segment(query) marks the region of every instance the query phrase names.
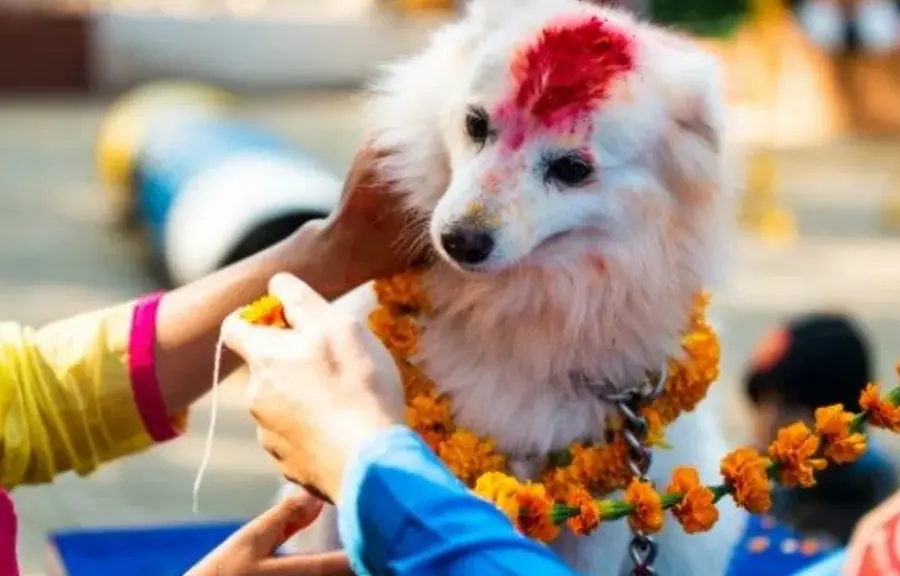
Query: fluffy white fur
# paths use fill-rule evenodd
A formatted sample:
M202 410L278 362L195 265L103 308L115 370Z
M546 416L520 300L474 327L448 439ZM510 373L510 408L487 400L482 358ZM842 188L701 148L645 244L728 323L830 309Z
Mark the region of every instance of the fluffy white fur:
M677 351L694 292L711 284L721 267L729 220L722 206L730 188L722 152L724 104L720 70L714 58L687 41L621 13L574 0L475 0L462 20L441 30L423 52L390 68L366 114L376 145L395 151L383 167L421 223L416 238L433 243L445 260L427 275L427 287L436 312L426 320L418 360L440 389L452 396L458 423L490 436L515 460L513 469L520 477L536 476L548 452L580 439L602 439L603 421L613 408L598 401L578 375L628 388ZM592 113L593 130L583 135L598 163L596 182L573 191L549 185L538 171L545 151L560 142L532 137L511 157L502 157L490 143L481 149L468 140L464 126L467 106L478 103L488 109L510 93L509 64L516 51L536 38L542 28L559 17L594 14L634 34L638 65ZM662 575L722 574L744 520L739 510L723 502L719 525L709 534L688 536L672 521L660 536L658 567ZM706 481L718 480L718 460L727 449L708 406L681 418L668 432L673 451L657 451L650 475L663 485L676 465L696 465ZM576 571L609 576L628 570L626 522L605 525L589 538L562 537L555 546ZM440 249L440 234L477 207L494 223L495 248L486 262L462 270ZM296 551L317 551L339 547L331 514L290 545ZM364 318L373 305L370 287L363 287L339 302ZM495 171L502 171L500 189L488 201L480 181ZM603 260L603 271L592 263Z

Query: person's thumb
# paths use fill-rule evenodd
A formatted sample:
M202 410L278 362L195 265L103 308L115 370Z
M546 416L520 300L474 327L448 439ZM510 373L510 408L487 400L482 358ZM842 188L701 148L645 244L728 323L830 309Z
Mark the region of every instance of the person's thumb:
M255 552L261 556L268 556L275 552L282 544L299 531L308 526L318 517L323 505L322 501L307 493L300 492L281 501L245 526L243 531L251 541Z
M287 273L279 273L272 278L269 283L269 292L280 300L284 308L285 316L292 327L296 327L301 330L322 321L329 312L330 308L328 301L308 285L299 279Z

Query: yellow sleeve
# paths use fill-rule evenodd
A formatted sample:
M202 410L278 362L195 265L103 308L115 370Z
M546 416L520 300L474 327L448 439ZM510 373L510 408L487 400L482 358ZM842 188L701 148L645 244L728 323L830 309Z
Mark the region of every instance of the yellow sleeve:
M135 304L130 303L113 308L79 316L49 325L37 331L12 323L0 323L0 471L0 485L9 489L20 484L49 482L58 474L71 470L83 476L105 462L143 450L156 442L145 426L146 415L141 412L132 382L134 367L130 364L129 352L132 345ZM183 430L185 419L181 415L171 423L177 431ZM155 335L155 314L151 331Z

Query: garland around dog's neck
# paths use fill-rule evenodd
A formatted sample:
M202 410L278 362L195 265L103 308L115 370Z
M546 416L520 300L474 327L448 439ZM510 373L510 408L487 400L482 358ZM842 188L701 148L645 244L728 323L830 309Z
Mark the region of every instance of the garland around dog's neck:
M649 446L665 446L663 435L666 426L684 412L695 409L717 377L720 353L718 338L703 316L709 299L704 295L697 295L682 342L682 356L669 359L667 366L647 383L632 390L601 392L597 398L618 407L619 417L607 421L608 442L592 444L577 443L549 455L540 483L530 484L531 489L553 502L567 502L574 505L584 494L605 495L628 486L635 479L645 483L650 459ZM402 378L408 411L408 423L440 457L456 476L479 494L499 503L493 489L499 473L506 473L508 458L496 449L494 442L454 423L451 397L439 392L434 384L410 358L415 354L422 333L417 316L430 313L429 302L417 273L405 273L374 283L378 304L369 317L369 327L394 356ZM521 525L526 533L544 541L553 540L560 530L552 521ZM593 529L589 521L577 532L586 533Z
M417 273L406 273L375 282L378 305L369 316L369 326L392 353L402 378L408 411L408 422L461 480L505 513L522 533L547 543L557 537L563 524L578 536L591 533L601 522L626 518L635 536L630 547L636 573L648 573L656 552L650 535L662 529L665 510L669 510L687 533L707 532L718 520L717 502L726 495L750 513L761 514L770 510L773 481L785 486L811 487L816 484L815 474L830 465L856 462L869 445L865 425L900 433L900 386L883 395L877 384L871 384L860 394L861 413L847 412L841 404L817 408L813 427L800 421L780 429L765 455L750 447L737 448L720 460L721 484L702 484L696 468L677 467L664 491L657 491L646 478L650 446L664 446L664 428L684 412L694 410L718 375L720 352L718 337L704 317L708 297L698 294L681 340L681 354L669 359L665 370L652 383L632 391L603 393L598 397L617 406L620 417L607 423L609 441L604 444L574 444L550 456L540 482L521 482L506 474L507 459L490 440L454 424L450 397L440 393L432 381L411 361L422 333L416 317L431 312ZM289 327L281 302L269 295L242 309L239 316L251 324ZM624 488L622 500L595 500L595 496Z

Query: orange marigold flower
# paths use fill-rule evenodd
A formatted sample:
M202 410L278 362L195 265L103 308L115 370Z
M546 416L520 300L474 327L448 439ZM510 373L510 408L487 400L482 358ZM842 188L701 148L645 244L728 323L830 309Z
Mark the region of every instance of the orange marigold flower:
M620 438L603 447L598 453L601 468L599 473L595 474L591 479L593 491L604 494L627 487L633 476L627 464L628 448L624 440Z
M567 520L567 525L574 534L579 535L585 535L590 533L596 529L600 522L600 511L596 502L590 493L582 487L576 487L571 490L564 500L567 505L578 508L579 512L577 516L572 517Z
M690 467L680 467L675 469L670 483L665 492L670 493L679 493L683 495L682 500L671 508L673 514L682 526L685 532L689 534L708 531L714 526L719 517L719 512L714 503L714 495L711 490L701 484L697 470Z
M893 432L900 432L900 409L889 402L881 396L879 385L869 384L861 394L859 402L861 407L866 413L868 423L876 427L887 429Z
M447 433L442 430L415 430L420 435L427 446L435 453L439 453L442 444L447 438Z
M450 401L443 397L436 397L432 395L421 395L412 399L407 407L407 422L410 428L417 431L433 430L437 428L449 429L452 425Z
M824 469L828 463L823 459L813 457L819 449L820 439L811 432L805 423L797 422L778 431L776 438L770 445L768 451L771 458L779 464L778 468L782 485L793 486L812 487L816 482L814 475L816 471Z
M553 523L551 516L553 501L547 493L543 485L528 483L521 486L515 493L515 500L517 508L517 513L514 522L517 528L524 534L542 542L552 542L559 534L560 528Z
M417 367L401 359L397 359L396 364L400 373L405 396L408 404L415 397L423 395L431 395L435 394L435 387L433 382Z
M720 471L725 481L731 488L734 500L740 506L754 514L763 514L771 508L771 482L767 474L769 461L752 448L740 448L728 454L721 462Z
M664 424L670 423L684 412L693 410L706 396L711 385L718 377L721 351L718 337L708 325L702 324L682 337L682 349L684 358L682 360L670 359L668 363L668 375L663 396L651 404L650 408L659 414Z
M660 531L663 523L663 511L661 498L649 482L643 482L635 478L631 482L626 489L622 499L635 508L628 518L629 524L633 530L642 532L646 534L652 534Z
M480 438L472 432L464 429L457 429L439 445L437 452L438 456L463 483L471 485L485 472L502 470L506 466L505 456L496 452L492 441Z
M540 484L523 484L511 476L498 472L488 472L479 477L473 490L475 494L495 504L513 523L524 534L544 542L552 541L559 534L559 528L553 524L551 516L553 501L547 493L544 486Z
M623 442L613 444L585 446L581 444L574 444L570 447L571 463L567 466L550 470L545 476L545 484L549 492L556 498L562 500L573 487L590 485L590 487L604 493L624 486L628 477L623 477L622 470L628 471L623 458L627 450Z
M288 328L289 324L286 318L283 306L279 299L271 295L266 295L241 309L239 313L240 318L253 325L266 326L277 328Z
M419 274L412 272L395 274L389 278L377 280L374 284L374 290L380 304L400 307L418 311L427 307L427 297L421 284L421 278Z
M867 448L867 441L864 434L850 432L850 426L856 415L845 410L841 403L830 406L818 408L815 412L815 431L822 439L825 445L824 452L825 457L838 464L850 463L858 460Z
M398 316L386 307L378 307L370 313L368 323L371 330L392 353L402 358L407 358L416 352L421 331L414 319L404 316Z

